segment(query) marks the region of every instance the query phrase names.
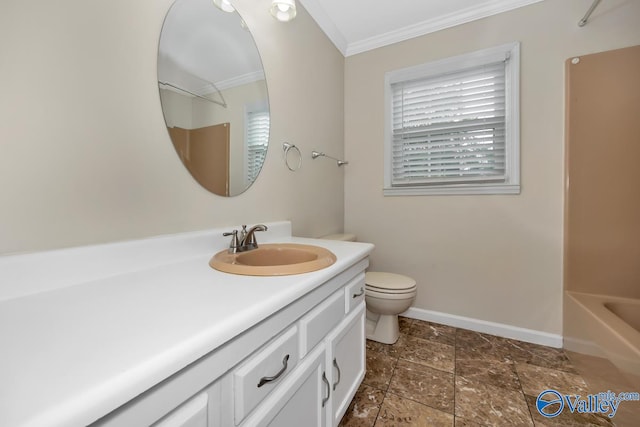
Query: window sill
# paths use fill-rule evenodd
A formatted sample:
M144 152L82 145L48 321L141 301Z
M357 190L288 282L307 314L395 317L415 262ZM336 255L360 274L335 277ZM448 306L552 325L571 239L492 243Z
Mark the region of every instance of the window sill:
M449 185L444 185L424 187L399 187L383 188L383 196L413 196L436 195L516 195L520 194L520 184L514 184L451 184Z

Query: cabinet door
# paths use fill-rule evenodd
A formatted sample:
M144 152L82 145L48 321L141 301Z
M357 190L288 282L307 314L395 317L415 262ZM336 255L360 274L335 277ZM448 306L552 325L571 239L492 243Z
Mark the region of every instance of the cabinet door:
M332 396L327 425L333 427L337 426L347 409L364 377L365 371L365 305L363 300L346 319L327 337L328 347L326 363L330 381Z
M242 425L242 427L264 426L279 427L295 427L299 426L312 427L324 427L326 422L325 407L329 404L330 392L329 383L325 371L325 345L320 344L302 360L296 368L258 407Z

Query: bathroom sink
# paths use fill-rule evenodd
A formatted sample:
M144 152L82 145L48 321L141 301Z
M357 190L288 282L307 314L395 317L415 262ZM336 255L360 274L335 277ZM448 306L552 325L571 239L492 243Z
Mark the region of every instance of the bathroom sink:
M273 276L297 274L315 271L328 267L336 261L336 257L331 251L318 246L290 243L277 243L275 244L262 244L256 249L249 251L232 254L225 250L217 253L210 260L209 265L216 270L234 274L256 276Z

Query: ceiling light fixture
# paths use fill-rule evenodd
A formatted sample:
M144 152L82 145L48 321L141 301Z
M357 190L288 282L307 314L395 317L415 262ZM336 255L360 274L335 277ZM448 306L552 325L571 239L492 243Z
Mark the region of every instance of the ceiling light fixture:
M286 22L290 21L294 19L296 15L296 7L295 0L272 0L272 4L270 10L271 15L276 19L282 22Z
M213 0L214 5L224 12L234 12L235 10L233 6L231 4L229 0Z

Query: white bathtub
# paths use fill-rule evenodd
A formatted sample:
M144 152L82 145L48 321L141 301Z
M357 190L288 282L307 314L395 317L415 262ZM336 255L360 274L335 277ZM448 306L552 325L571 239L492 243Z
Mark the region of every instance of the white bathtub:
M564 347L569 350L601 357L606 357L622 371L635 375L640 377L640 299L636 299L583 293L569 291L565 293L564 310Z

